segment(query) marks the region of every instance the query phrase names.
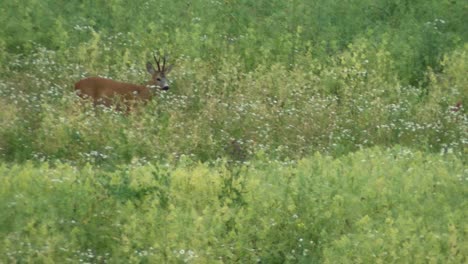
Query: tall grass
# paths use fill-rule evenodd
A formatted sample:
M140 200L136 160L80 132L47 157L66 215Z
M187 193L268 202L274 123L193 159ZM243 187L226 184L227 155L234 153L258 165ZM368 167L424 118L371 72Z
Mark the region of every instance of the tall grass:
M131 5L122 1L61 1L13 0L0 4L0 202L0 262L177 263L357 263L462 263L466 262L466 225L464 221L468 121L466 110L468 83L467 5L462 1L369 1L302 0L280 1L199 1L135 0ZM94 108L73 93L73 83L86 76L100 76L133 83L143 83L149 78L144 67L154 52L168 53L175 67L169 76L172 88L129 114L102 107Z
M119 163L141 158L148 160L175 159L181 155L188 155L203 162L229 156L235 143L247 157L257 152L265 152L273 158L297 159L318 152L337 156L362 148L378 145L388 146L399 144L433 152L450 151L463 155L466 139L467 119L463 108L455 112L452 106L465 99L467 81L463 73L466 68L466 46L447 55L441 63L445 68L443 73L427 72L427 87L404 86L392 70L393 61L382 46L374 49L363 39L349 49L341 53L326 66L317 62L307 66L289 69L283 64L260 65L252 71L246 72L235 66L240 64L238 59L221 58L216 67L202 60L189 58L177 58L177 68L170 77L174 82L170 91L159 95L148 105L128 116L105 109L95 111L78 100L72 92L72 84L86 70L81 66L57 65L55 61L57 53L43 50L29 58L18 58L15 62L28 69L20 72L12 71L0 82L2 101L1 152L5 160L20 161L31 159L58 159L63 161ZM128 69L116 69L116 74L107 72L116 79L141 82L148 77L138 65L134 64ZM101 153L97 160L89 153ZM314 61L310 56L300 59Z
M459 101L466 102L466 39L463 11L465 7L460 2L418 1L391 3L387 1L361 1L344 4L339 1L258 1L254 3L233 1L202 1L174 3L170 1L138 1L130 8L117 1L98 1L75 3L49 3L45 1L10 1L2 7L0 52L2 113L5 125L1 129L0 152L5 160L57 159L81 162L90 159L88 153L100 153L107 158L115 153L116 162L127 161L135 157L149 159L172 158L185 154L204 161L229 155L232 144L238 144L244 153L250 154L261 151L278 158L299 158L317 151L338 156L367 146L401 144L437 152L450 150L461 154L466 143L466 117L464 110L455 113L448 110ZM145 81L144 64L154 50L170 53L176 68L171 77L174 89L157 100L140 114L128 118L110 113L95 116L91 113L81 110L71 92L73 83L83 76L98 75L137 83Z

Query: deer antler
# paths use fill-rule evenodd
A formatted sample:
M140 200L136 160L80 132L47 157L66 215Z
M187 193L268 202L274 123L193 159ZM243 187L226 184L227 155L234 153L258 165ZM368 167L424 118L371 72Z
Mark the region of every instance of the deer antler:
M165 54L163 57L163 62L162 71L164 72L166 69L165 65L166 66L167 55Z
M161 72L160 61L160 59L159 59L153 54L154 59L158 68L158 71Z

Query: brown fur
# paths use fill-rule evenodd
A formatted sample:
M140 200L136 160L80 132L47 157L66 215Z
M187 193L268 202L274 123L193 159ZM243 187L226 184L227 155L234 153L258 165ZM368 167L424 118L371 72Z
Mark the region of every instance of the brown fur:
M95 105L101 103L106 106L112 105L113 101L117 98L126 102L137 101L141 101L145 102L151 100L152 96L150 88L144 85L138 85L114 81L114 80L97 77L91 77L78 81L75 85L75 90L81 98L91 98Z

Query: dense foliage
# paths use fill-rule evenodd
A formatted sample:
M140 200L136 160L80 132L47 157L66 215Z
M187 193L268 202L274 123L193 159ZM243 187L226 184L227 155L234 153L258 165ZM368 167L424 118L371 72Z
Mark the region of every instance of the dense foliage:
M171 1L167 0L134 0L131 4L120 0L51 1L47 0L11 0L0 3L0 230L0 262L127 262L250 263L282 263L286 262L365 263L459 263L466 262L466 232L467 168L468 120L464 106L468 100L468 6L463 1L435 0L311 0L224 0ZM154 52L167 53L175 66L169 77L172 89L156 95L152 102L128 114L105 108L94 108L73 94L73 83L86 76L99 76L135 83L144 83L149 77L144 68Z
M12 261L42 263L60 262L119 263L316 263L464 263L468 249L466 241L466 172L461 161L453 155L428 155L399 148L383 151L375 148L334 159L317 154L294 163L281 163L259 158L247 167L231 170L221 161L215 167L183 161L176 168L169 165L126 165L113 172L105 171L89 166L78 169L65 164L33 166L29 164L0 168L0 261L6 263Z

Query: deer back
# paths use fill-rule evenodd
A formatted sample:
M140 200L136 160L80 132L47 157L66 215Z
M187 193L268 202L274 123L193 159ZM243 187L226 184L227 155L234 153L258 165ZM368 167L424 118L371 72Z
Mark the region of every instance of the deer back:
M89 77L81 80L75 84L75 89L79 96L83 98L89 98L96 102L101 100L106 106L109 106L113 100L118 98L124 100L139 100L146 101L151 99L151 91L147 86L121 82L114 81L114 80L97 77Z

